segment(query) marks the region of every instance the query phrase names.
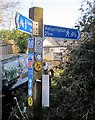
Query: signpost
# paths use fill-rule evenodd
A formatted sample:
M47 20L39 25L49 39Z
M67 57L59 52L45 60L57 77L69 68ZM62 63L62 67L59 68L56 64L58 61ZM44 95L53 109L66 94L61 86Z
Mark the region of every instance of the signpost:
M31 19L27 18L19 13L17 11L15 19L16 24L16 28L21 31L24 32L25 32L32 35L32 33L33 21Z
M80 34L79 30L75 29L67 28L55 26L48 25L44 25L44 36L46 37L50 37L63 38L67 39L78 40L80 36Z
M43 52L43 9L41 8L34 7L29 10L29 17L31 18L27 18L19 13L16 13L15 21L16 23L16 28L21 31L30 34L31 37L28 40L28 98L29 116L30 120L33 117L34 120L37 117L41 120L41 116L42 116L41 112L42 102L42 68L42 64L43 58L42 60L43 54L42 56ZM59 26L44 25L44 36L47 37L51 37L62 38L69 39L78 40L80 36L80 34L79 30L69 28L57 27ZM48 95L49 97L49 86L48 82L43 81L44 84L43 89L45 89L48 83ZM48 96L47 98L47 102L43 102L43 105L49 106L49 98ZM31 109L33 105L33 115L32 117L32 113ZM35 79L35 86L33 86L33 83ZM38 35L38 31L39 33L39 37L37 37ZM36 22L32 21L35 20ZM44 91L43 96L45 93ZM34 18L33 19L33 20L30 19ZM45 79L47 78L45 77L44 77ZM33 98L34 95L34 100ZM60 59L59 57L58 59ZM45 99L44 101L46 101ZM38 82L39 81L41 82Z
M35 7L33 7L29 9L29 18L33 20L34 22L35 20L35 25L33 21L33 29L34 45L34 50L33 50L35 55L34 56L34 77L33 92L33 120L42 120L42 61L43 45L43 8ZM37 23L38 21L38 25Z

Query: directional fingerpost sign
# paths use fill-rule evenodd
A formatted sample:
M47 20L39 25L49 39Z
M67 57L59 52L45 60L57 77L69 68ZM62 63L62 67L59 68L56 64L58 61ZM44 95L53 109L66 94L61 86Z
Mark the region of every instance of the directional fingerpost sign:
M33 21L31 19L27 18L19 13L16 13L15 21L16 23L16 28L21 31L25 32L32 35L32 34L33 28L32 30L33 25Z
M78 40L80 38L80 34L79 30L75 29L67 28L55 26L48 25L44 25L44 36L47 37L51 37L62 38L69 39Z

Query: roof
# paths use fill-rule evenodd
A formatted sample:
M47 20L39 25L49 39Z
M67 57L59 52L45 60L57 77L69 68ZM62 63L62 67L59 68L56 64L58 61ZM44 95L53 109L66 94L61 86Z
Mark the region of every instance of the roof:
M17 57L19 55L15 54L9 54L5 55L0 55L0 61L11 58L12 57Z
M4 60L14 57L23 56L27 56L27 54L7 54L5 55L0 55L0 61L3 60Z
M46 37L45 39L44 37L43 46L44 47L48 47L53 46L51 47L56 46L60 46L58 47L63 46L67 45L65 46L69 45L75 41L73 40L60 38L56 38Z
M43 47L54 46L58 46L60 44L52 38L51 37L47 37L44 41L43 43Z

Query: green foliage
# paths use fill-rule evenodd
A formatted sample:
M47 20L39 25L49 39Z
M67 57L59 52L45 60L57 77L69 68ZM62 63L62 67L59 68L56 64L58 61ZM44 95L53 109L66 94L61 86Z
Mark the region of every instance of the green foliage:
M80 26L81 30L84 31L91 32L93 28L95 30L94 26L95 22L95 16L94 18L95 14L95 8L93 6L92 2L88 1L87 2L85 1L82 2L86 4L84 5L82 4L80 9L81 13L81 16L78 22L78 26ZM94 30L93 32L95 32Z
M21 32L17 30L16 30L12 32L12 39L14 39L16 41L17 45L20 49L20 53L25 53L27 49L28 43L28 41L29 35L26 33Z
M92 12L86 14L89 16L83 16L83 20L82 18L81 21L80 26L83 33L83 36L80 41L78 45L72 49L72 50L69 57L69 61L65 67L65 69L63 75L64 76L61 76L60 80L56 79L55 81L59 81L57 82L57 86L53 88L50 101L51 107L49 111L49 119L71 120L94 120L95 118L95 26L93 23L94 20L95 22L95 18L93 14L93 10L92 8ZM93 15L93 19L92 17ZM85 33L85 37L84 35Z
M7 40L11 39L11 31L9 30L1 30L0 33L0 40L6 41Z
M1 40L2 40L8 43L8 40L14 40L19 48L20 49L20 53L25 53L27 49L28 43L28 41L29 35L26 33L21 32L17 30L12 31L8 30L1 30L0 32Z
M73 59L73 61L68 64L67 65L67 69L64 71L62 79L59 79L62 81L58 84L58 88L56 89L60 90L56 93L57 99L58 102L58 98L60 100L59 105L55 106L55 110L54 113L56 113L57 117L58 117L64 120L94 120L95 116L95 79L95 70L94 72L95 66L95 39L92 46L91 46L90 42L85 42L82 44L80 46L74 53L74 50L71 54L70 58L74 57L77 59ZM56 102L56 101L52 101L55 102Z

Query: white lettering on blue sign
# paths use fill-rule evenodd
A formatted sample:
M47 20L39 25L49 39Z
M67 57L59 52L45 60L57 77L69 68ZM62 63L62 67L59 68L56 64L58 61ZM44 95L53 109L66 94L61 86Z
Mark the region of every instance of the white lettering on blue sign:
M67 28L60 27L47 25L44 25L44 36L49 37L57 37L62 38L73 39L78 40L80 36L80 34L79 30L75 29Z
M31 19L27 18L19 13L16 13L16 28L21 31L31 34L32 34L33 26L33 21Z

